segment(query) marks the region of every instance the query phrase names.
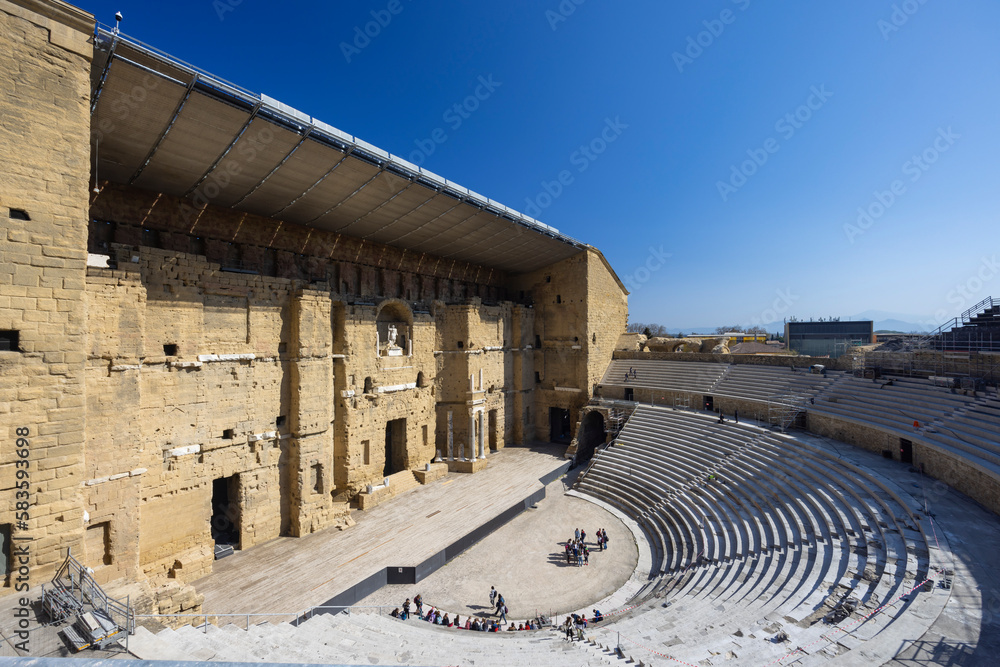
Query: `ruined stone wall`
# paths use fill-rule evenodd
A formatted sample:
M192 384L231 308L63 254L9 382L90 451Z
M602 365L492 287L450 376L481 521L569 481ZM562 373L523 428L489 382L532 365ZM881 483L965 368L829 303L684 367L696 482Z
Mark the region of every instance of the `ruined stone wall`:
M538 271L514 277L511 282L520 291L530 294L535 312L534 368L537 378L534 400L534 437L543 440L550 439L550 411L554 408L568 411L571 424L579 422L579 410L587 403L611 360L614 348L627 323L627 293L596 249L588 248L574 256Z
M136 246L151 246L178 252L204 255L210 261L224 266L287 279L326 282L332 293L363 297L398 298L407 301L464 301L473 297L491 300L506 298L504 273L487 267L413 252L360 239L209 205L194 209L187 200L129 187L106 183L93 201L90 214L96 222L90 229L89 244L90 252L103 253L110 242Z
M228 507L216 512L216 523L231 522L239 534L239 544L243 549L284 534L302 534L337 520L331 495L317 493L314 488L332 487L332 340L329 297L300 289L287 280L222 272L202 257L155 249L114 246L119 270L91 268L87 278L88 324L87 413L94 426L87 431L86 484L90 524L107 523L107 553L91 553L88 540L87 562L101 574L101 565L114 568L106 577L131 576L139 570L147 576L166 575L188 581L210 571L212 560L213 481L233 477Z
M378 484L383 480L386 464L386 422L397 420L397 427L403 430L395 434L401 447L390 464L395 471L420 469L434 458L434 426L435 328L428 312L414 312L403 300L383 300L377 305L337 303L333 327L338 353L344 355L335 361L337 414L336 439L336 482L338 487L352 496L369 484ZM388 356L386 349L388 324L396 325L400 352L400 356Z
M89 161L89 75L92 50L87 40L92 29L92 17L68 5L0 0L0 171L0 335L9 351L0 351L0 529L16 538L15 545L28 549L28 564L22 573L0 577L6 593L25 583L36 584L49 579L69 548L81 549L84 531L81 483L84 476L84 384L86 305L83 296L85 274ZM3 571L22 564L9 557Z

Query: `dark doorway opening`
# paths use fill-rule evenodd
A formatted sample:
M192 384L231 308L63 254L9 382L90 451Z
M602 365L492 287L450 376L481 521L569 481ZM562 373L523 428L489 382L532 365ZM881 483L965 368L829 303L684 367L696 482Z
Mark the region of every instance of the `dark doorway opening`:
M900 441L900 460L904 463L912 463L913 459L912 446L912 442L909 440L901 438Z
M704 404L705 410L710 411L714 411L714 400L713 396L706 395L704 398Z
M498 446L499 435L498 428L498 412L495 408L488 411L488 443L491 451L498 451Z
M634 389L630 387L626 387L624 390L624 401L634 401Z
M5 584L5 579L10 572L11 568L11 524L0 524L0 585Z
M218 478L213 481L211 530L216 546L227 545L235 549L240 549L240 536L239 532L240 520L239 489L239 475L236 474L228 477Z
M605 424L603 415L595 410L585 415L581 423L578 440L576 459L577 463L583 463L591 459L597 447L604 444L606 440Z
M554 407L550 407L550 441L558 443L568 443L571 439L571 431L570 414L568 409Z
M383 476L388 476L406 469L405 461L406 455L406 418L387 421L385 435L385 461L383 471Z

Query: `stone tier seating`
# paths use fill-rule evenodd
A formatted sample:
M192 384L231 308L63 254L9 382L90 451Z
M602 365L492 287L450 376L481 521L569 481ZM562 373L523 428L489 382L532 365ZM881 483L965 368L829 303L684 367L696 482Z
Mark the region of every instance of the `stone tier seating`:
M743 425L719 424L709 416L640 405L619 435L618 443L602 451L577 487L635 518L647 533L654 548L655 605L615 622L613 631L684 646L684 654L694 661L705 657L693 648L713 639L724 644L735 630L759 627L761 619L777 619L796 644L831 627L817 621L845 597L857 599L863 614L893 599L929 577L931 558L917 509L907 505L892 485L830 455L818 446ZM889 611L858 636L869 639L897 615L906 613L910 600ZM658 631L649 617L668 603L672 621Z
M995 398L979 395L975 397L932 385L926 380L902 378L882 378L875 380L845 377L816 396L814 404L807 407L810 412L834 417L880 429L910 440L931 446L970 463L1000 481L1000 403Z
M728 370L729 364L693 363L637 359L612 360L601 383L607 385L643 387L650 387L660 389L679 389L695 392L710 392L720 377ZM636 376L625 381L625 376L631 367L635 370Z
M739 398L759 402L762 406L779 396L792 397L809 413L836 418L888 432L937 449L955 458L962 459L1000 482L1000 405L995 394L973 396L935 385L923 378L885 377L874 380L854 377L849 373L828 370L826 376L814 374L804 368L793 371L789 368L738 364L622 359L611 362L602 384L609 387L635 386ZM637 368L637 377L625 384L624 377L629 367Z
M828 371L826 375L813 374L807 369L792 370L786 367L759 366L739 364L732 364L712 392L716 395L725 395L752 400L765 401L776 396L801 396L806 398L814 396L822 390L830 386L842 376L844 372Z
M408 664L425 665L474 664L478 666L513 667L519 665L546 665L572 667L608 664L608 652L586 643L565 641L551 630L487 633L432 626L420 620L401 621L386 615L364 613L316 615L297 626L288 623L252 625L248 630L236 625L197 627L187 625L175 630L163 630L154 635L141 627L130 641L130 651L142 659L196 660L201 661L353 664Z

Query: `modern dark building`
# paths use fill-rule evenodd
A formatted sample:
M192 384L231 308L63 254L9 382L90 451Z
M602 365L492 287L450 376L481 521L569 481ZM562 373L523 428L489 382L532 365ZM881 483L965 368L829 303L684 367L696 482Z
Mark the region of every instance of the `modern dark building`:
M785 341L788 349L804 355L837 358L856 346L874 343L873 321L865 321L785 322Z

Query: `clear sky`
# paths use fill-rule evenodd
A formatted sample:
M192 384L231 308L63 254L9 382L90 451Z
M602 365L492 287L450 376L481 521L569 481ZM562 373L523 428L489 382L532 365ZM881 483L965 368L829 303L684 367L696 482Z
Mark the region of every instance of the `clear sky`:
M434 2L395 0L317 2L76 0L76 4L110 25L115 11L123 12L122 32L254 92L266 94L600 248L630 289L630 319L676 327L760 324L777 331L784 317L848 316L874 309L941 322L1000 290L1000 3L990 0L845 0L818 2L745 0L612 2L605 0Z

